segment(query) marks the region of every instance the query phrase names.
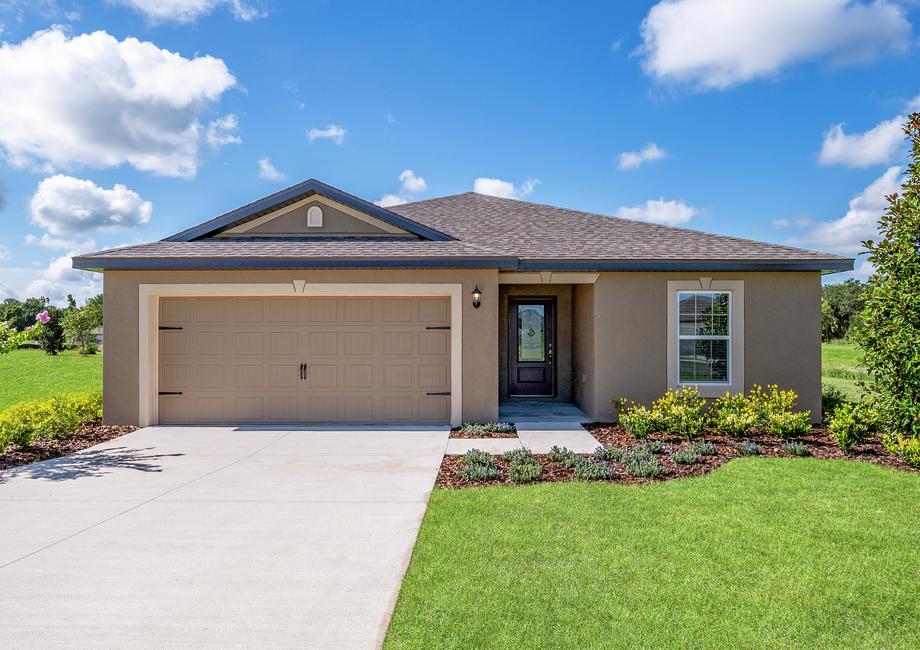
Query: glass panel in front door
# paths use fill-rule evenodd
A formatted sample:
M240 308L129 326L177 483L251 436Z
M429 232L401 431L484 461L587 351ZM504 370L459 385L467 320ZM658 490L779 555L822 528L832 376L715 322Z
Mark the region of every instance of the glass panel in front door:
M545 360L545 305L539 305L517 304L518 328L517 336L518 350L518 362L540 362Z

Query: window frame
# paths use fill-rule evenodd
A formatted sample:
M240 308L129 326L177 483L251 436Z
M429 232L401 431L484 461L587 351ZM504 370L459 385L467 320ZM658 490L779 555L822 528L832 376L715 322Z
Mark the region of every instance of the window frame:
M677 375L677 384L684 385L716 386L723 387L732 385L732 344L733 304L731 291L711 289L706 290L700 289L680 289L675 292L678 317L676 325L678 362ZM681 296L686 294L707 294L711 296L722 295L727 295L727 335L717 335L681 334L680 305ZM709 380L691 381L682 380L680 362L680 343L687 340L726 341L726 380L722 381Z
M667 386L671 389L678 389L686 387L697 387L703 397L711 398L723 395L726 391L739 392L745 390L744 377L744 280L715 280L711 278L700 277L696 279L667 281ZM679 341L680 341L678 304L679 294L684 292L709 293L729 293L729 318L727 382L681 381L679 363ZM715 338L706 336L700 338Z

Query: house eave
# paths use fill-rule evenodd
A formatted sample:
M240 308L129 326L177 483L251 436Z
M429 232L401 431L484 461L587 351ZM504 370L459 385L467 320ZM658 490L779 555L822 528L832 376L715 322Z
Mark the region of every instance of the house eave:
M806 271L837 272L854 270L854 260L845 258L832 259L800 260L532 260L528 259L519 261L517 271L553 271L551 270L590 272L611 271L743 271L751 272L776 271Z
M108 258L74 257L73 268L90 271L125 270L259 270L282 269L395 269L492 268L504 270L515 269L518 263L512 258L474 257L452 258L389 257L383 258L306 258L302 257L292 258L275 257L271 258L233 257L158 258L154 257L134 258Z

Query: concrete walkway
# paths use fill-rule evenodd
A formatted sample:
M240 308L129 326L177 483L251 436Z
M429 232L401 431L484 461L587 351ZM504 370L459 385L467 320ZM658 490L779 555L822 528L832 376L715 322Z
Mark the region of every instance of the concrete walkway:
M144 429L70 457L0 472L0 647L248 647L373 648L382 641L448 437L448 429L319 431L212 427L157 427Z

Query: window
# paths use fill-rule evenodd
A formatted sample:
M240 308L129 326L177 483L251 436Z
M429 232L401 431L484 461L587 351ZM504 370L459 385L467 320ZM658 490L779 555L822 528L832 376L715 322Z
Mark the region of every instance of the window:
M677 317L679 383L684 384L700 383L727 384L731 383L731 293L726 291L677 291Z

